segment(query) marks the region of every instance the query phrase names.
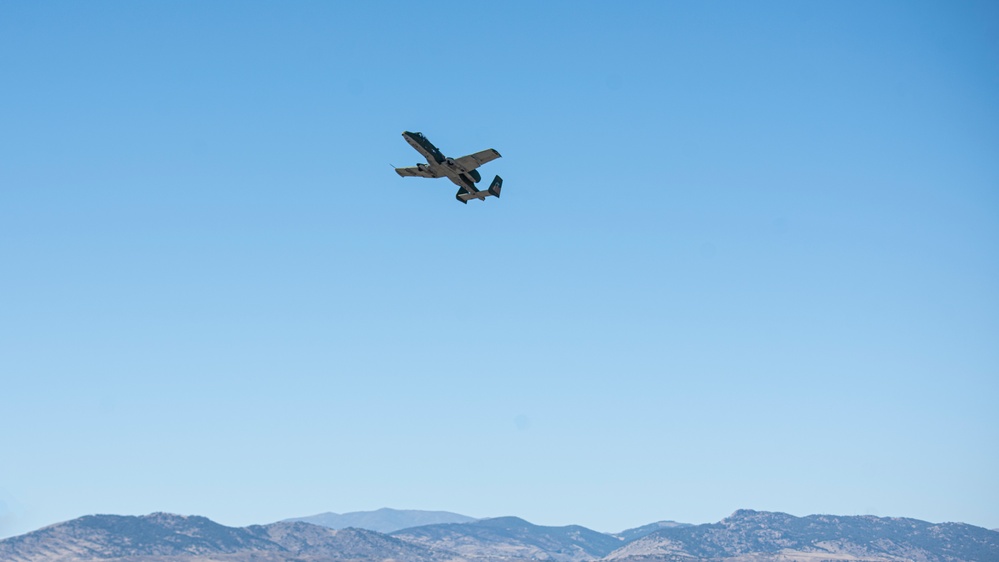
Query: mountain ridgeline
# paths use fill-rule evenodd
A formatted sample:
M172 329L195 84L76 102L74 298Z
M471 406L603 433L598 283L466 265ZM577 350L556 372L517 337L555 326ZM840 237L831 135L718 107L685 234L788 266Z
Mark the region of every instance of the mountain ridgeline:
M359 529L337 530L301 522L284 522L240 528L226 527L203 517L157 513L145 516L92 515L47 527L34 532L0 541L0 560L7 562L69 562L113 559L122 562L148 562L225 560L235 562L278 562L332 560L376 560L393 559L399 562L436 562L446 558L421 546L404 542L374 531Z
M610 560L636 562L640 560L742 560L749 556L756 560L778 560L951 561L999 561L999 533L971 525L956 523L934 524L908 518L883 518L871 516L841 516L817 515L797 517L782 513L740 510L718 523L658 530L621 547L606 558Z
M558 562L650 562L654 561L803 562L842 561L865 562L982 562L999 560L999 532L961 523L934 524L914 519L819 515L796 517L781 513L740 510L718 523L694 525L662 521L611 535L574 525L558 527L538 526L513 516L478 520L445 512L381 510L354 514L312 516L332 525L324 526L298 519L245 527L227 527L203 517L159 513L143 516L91 515L0 541L0 560L7 562L72 562L95 561L134 562L302 562L339 561L452 562L516 562L528 560ZM460 520L396 528L389 533L355 527L330 528L351 521L385 529L440 518Z

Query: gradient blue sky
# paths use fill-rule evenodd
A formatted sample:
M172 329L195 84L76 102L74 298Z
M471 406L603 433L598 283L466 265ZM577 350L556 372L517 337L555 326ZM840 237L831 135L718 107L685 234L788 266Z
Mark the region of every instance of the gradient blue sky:
M92 513L201 513L229 526L381 507L452 510L474 516L520 515L536 523L615 531L661 519L713 522L740 508L809 513L896 515L999 527L999 7L995 2L660 2L428 3L358 2L6 2L0 10L0 537ZM399 135L420 130L452 157L494 146L505 156L481 171L505 177L503 199L460 205L448 181L397 178L388 165L412 165L420 158Z

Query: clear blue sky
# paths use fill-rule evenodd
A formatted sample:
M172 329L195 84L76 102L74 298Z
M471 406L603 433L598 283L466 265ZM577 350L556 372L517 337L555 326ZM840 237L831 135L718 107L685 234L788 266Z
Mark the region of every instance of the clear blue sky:
M995 2L674 2L414 3L370 2L14 2L0 9L0 537L90 513L139 514L158 511L205 515L230 526L382 507L450 510L478 517L514 514L549 526L576 523L609 532L658 520L717 521L738 508L814 513L894 515L999 527L999 8ZM492 147L504 155L481 171L505 177L503 199L460 205L446 180L401 179L390 170L420 159L399 134L420 130L452 157Z

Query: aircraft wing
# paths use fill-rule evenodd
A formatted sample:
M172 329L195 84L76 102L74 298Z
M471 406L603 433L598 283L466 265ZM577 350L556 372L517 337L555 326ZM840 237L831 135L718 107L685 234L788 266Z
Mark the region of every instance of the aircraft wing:
M455 159L455 163L467 171L470 171L488 162L501 157L501 155L494 149L488 149L476 153Z
M415 166L413 167L395 168L396 173L403 177L414 177L434 178L441 177L425 166Z

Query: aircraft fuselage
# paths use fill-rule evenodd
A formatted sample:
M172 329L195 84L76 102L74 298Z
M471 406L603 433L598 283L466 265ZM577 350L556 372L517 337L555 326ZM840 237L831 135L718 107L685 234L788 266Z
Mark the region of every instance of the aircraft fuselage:
M427 169L439 177L446 177L455 184L472 192L478 191L474 184L482 179L477 170L466 170L453 159L443 155L440 150L421 134L406 131L401 134L411 146L427 159L427 164L416 164L419 169Z

